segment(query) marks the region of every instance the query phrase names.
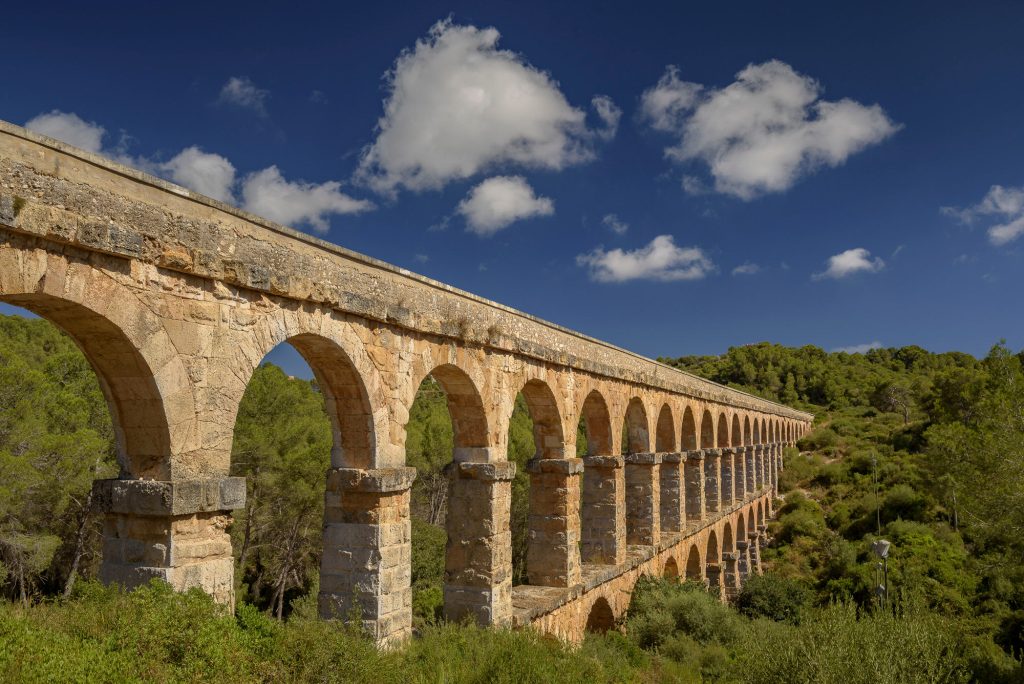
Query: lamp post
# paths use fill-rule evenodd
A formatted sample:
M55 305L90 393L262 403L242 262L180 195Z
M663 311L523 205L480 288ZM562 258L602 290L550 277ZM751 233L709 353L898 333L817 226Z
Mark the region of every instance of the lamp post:
M889 541L883 539L879 539L872 543L872 549L874 553L880 560L876 566L876 571L880 570L882 574L882 582L876 586L876 591L883 609L887 606L888 583L887 566L887 561L891 545Z

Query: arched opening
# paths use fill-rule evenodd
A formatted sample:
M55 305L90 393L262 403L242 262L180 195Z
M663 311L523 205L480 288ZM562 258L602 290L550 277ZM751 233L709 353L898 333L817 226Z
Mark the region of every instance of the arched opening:
M330 468L371 468L376 443L371 410L365 385L346 351L336 342L321 335L306 333L289 337L270 351L253 371L237 409L232 440L231 475L247 478L247 496L244 508L236 513L231 531L241 599L268 610L280 618L287 614L296 600L309 594L319 577L321 592L331 596L340 616L346 615L357 599L349 589L332 590L352 583L351 555L358 551L336 542L331 530L342 524L341 491L327 490L335 503L325 507L325 475Z
M686 406L683 416L681 435L681 448L685 451L697 450L697 435L695 422L693 412L690 406Z
M450 516L448 511L474 504L487 503L490 491L476 491L492 485L461 477L449 464L477 461L476 452L487 445L488 425L481 398L471 378L455 365L445 364L432 369L421 381L408 412L409 419L406 425L406 463L418 471L410 496L412 569L410 580L413 594L414 619L420 622L434 622L444 614L457 620L473 610L464 600L450 606L450 593L444 587L471 587L485 580L486 571L477 571L467 550L479 543L481 547L493 546L495 541L489 537L481 540L481 532L490 529L487 525L481 526L479 518L458 514ZM503 518L489 521L490 526L503 527L509 523Z
M648 421L646 411L642 402L637 396L630 400L624 417L622 435L622 454L646 453L650 451L650 443Z
M767 428L767 421L764 419L761 420L761 426L762 444L766 444L770 441Z
M669 557L665 563L662 574L663 578L668 579L677 579L679 576L679 571L677 563L674 557Z
M744 434L744 445L752 445L751 424L749 416L746 416L744 419L743 436Z
M676 441L674 423L671 410L668 404L664 404L660 411L656 430L655 451L661 453L672 452L676 452Z
M603 597L599 597L592 606L588 616L586 627L587 632L602 634L613 628L615 623L614 614L607 600Z
M736 541L746 541L746 524L744 516L740 515L737 520L736 531Z
M598 390L593 390L587 395L580 412L579 432L583 434L583 450L577 449L577 456L590 455L608 455L612 453L612 438L610 413L604 398Z
M731 434L731 446L741 446L743 442L743 435L739 418L737 414L734 414L732 419Z
M712 415L709 410L705 410L703 414L700 429L700 447L703 449L715 447L715 435Z
M720 414L717 425L717 434L715 446L720 448L729 446L729 427L727 418L724 412Z
M108 318L82 305L49 295L35 293L0 296L0 301L24 309L56 326L77 346L94 373L106 402L113 430L117 460L123 477L167 479L170 465L170 434L163 400L157 387L153 372L135 345L121 329Z
M548 492L545 483L552 476L542 473L530 473L528 467L530 460L560 459L573 455L564 453L565 444L557 400L549 386L541 380L529 380L517 395L509 423L508 444L508 460L515 463L517 472L513 482L511 514L513 585L530 583L557 585L558 570L554 567L551 546L558 532L552 528L552 518L564 518L564 512L559 516L558 496L554 491Z
M758 445L761 443L761 437L762 432L760 426L760 422L756 417L753 423L753 431L752 440L753 444Z
M0 305L0 464L10 488L0 520L0 564L6 571L0 579L0 595L26 602L36 595L69 594L78 578L98 577L102 552L101 518L92 510L92 480L147 472L147 460L135 459L125 445L139 442L144 422L156 423L159 443L168 444L160 416L147 416L159 401L145 362L134 354L130 341L110 321L84 307L37 294L19 297L0 297L0 301L15 302L20 306ZM133 374L140 383L141 394L124 395ZM150 454L166 461L157 444ZM142 399L140 407L131 402L133 396ZM158 472L160 461L150 465ZM119 358L125 365L119 370Z
M689 581L701 581L703 578L702 566L700 552L695 544L690 547L687 555L686 572L686 579Z
M731 523L727 521L724 525L723 530L723 536L722 549L724 553L734 552L735 548Z

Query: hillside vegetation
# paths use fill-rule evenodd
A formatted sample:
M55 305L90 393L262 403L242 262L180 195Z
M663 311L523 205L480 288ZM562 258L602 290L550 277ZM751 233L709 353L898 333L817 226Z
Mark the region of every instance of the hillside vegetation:
M7 681L512 681L919 682L1012 682L1024 679L1018 658L1024 645L1024 380L1020 357L997 345L983 361L964 354L934 354L912 347L850 355L764 344L732 349L722 357L683 357L664 361L711 379L816 413L815 430L787 453L776 520L769 525L770 546L763 555L769 573L748 583L735 606L723 606L697 586L650 580L639 589L620 632L592 636L577 650L526 631L512 632L445 624L441 617L446 489L441 469L451 459L452 431L443 390L427 379L410 413L406 456L419 472L413 494L413 584L417 639L398 652L378 653L360 633L314 619L325 473L332 437L317 387L266 363L252 377L236 423L232 470L249 481L248 501L232 526L239 600L235 615L226 614L202 594L177 595L158 584L127 594L95 584L101 535L87 498L91 479L116 475L111 422L94 374L75 346L44 321L0 316L0 587L8 600L0 603L0 680ZM513 552L516 581L524 580L528 479L521 472L513 484ZM509 428L509 458L522 466L534 452L530 415L520 398ZM874 590L879 580L869 544L880 536L891 541L888 605L883 609Z

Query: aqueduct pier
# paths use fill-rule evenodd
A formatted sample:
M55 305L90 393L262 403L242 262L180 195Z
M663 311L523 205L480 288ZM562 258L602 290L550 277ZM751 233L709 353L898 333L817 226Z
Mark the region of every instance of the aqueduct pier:
M411 630L409 491L416 474L405 462L405 428L418 387L429 374L445 389L456 446L448 472L450 505L444 596L446 614L487 624L530 624L572 640L622 615L636 579L644 574L700 577L727 596L759 565L759 550L781 463L781 449L809 430L811 415L709 382L591 338L267 221L89 153L0 121L0 301L26 308L56 324L75 340L96 371L114 420L120 476L95 483L94 491L105 516L101 576L130 587L158 577L178 588L200 587L222 602L233 602L233 557L227 526L245 499L245 481L229 476L233 428L240 399L255 368L272 348L287 340L308 360L323 393L335 440L326 485L319 606L324 617L347 616L357 606L366 626L381 643L403 639ZM530 463L528 584L512 587L510 516L512 465L506 459L508 424L518 392L526 398L538 453ZM576 427L585 418L589 456L576 458ZM612 426L628 425L628 439Z

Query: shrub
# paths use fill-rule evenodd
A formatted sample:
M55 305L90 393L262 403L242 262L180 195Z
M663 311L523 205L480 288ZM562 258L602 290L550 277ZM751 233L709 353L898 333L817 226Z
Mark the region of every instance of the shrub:
M780 577L769 573L761 576L754 575L749 577L737 599L737 607L740 613L752 618L764 617L777 622L787 622L793 624L799 624L802 615L810 601L810 592L805 584L797 580Z

